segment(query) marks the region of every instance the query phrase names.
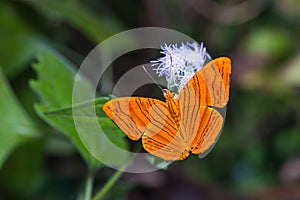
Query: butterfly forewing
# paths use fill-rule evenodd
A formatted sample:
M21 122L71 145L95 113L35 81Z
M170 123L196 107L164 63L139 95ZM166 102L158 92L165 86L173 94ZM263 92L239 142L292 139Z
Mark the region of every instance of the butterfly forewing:
M229 97L230 76L231 74L231 66L230 59L225 57L221 57L214 60L208 63L200 70L196 74L196 76L199 72L204 81L206 86L207 91L205 92L207 99L207 105L209 106L213 106L223 108L227 104Z
M103 109L107 116L114 121L117 125L129 138L133 140L137 140L141 137L143 133L151 123L152 119L160 120L164 121L165 120L164 116L160 115L159 113L153 112L155 108L159 107L161 110L165 109L161 113L166 112L166 108L165 103L159 100L150 98L136 97L125 97L113 99L104 104Z
M230 59L225 57L221 57L209 62L196 73L181 90L178 97L180 101L182 96L189 95L192 91L197 98L189 103L194 103L199 104L202 106L213 106L222 108L227 104L229 97L230 76L231 72L231 68Z

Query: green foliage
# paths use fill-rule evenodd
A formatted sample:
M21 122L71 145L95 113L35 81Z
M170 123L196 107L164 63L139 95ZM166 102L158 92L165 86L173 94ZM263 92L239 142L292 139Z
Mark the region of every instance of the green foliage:
M67 136L74 144L75 146L85 159L87 164L88 164L92 174L102 165L93 157L98 155L98 154L93 156L88 150L89 146L85 147L77 131L79 127L85 130L85 137L91 135L87 142L87 145L92 145L95 141L99 141L101 143L96 143L95 149L102 149L104 145L95 134L94 132L89 131L89 123L93 116L90 110L96 110L97 120L106 136L116 145L121 148L128 149L124 139L124 134L107 118L102 110L103 104L110 98L100 98L81 103L81 104L72 106L72 92L75 76L75 72L71 65L61 56L48 48L40 49L37 59L37 62L32 65L38 75L38 79L30 81L30 84L33 90L39 95L40 103L36 104L35 108L39 116L51 126ZM84 96L86 93L90 93L92 89L88 81L84 77L80 77L80 84L81 87L79 93ZM108 148L100 154L108 155L112 163L124 163L125 157L120 159L120 156L114 155ZM74 124L74 112L77 118L84 120L84 128ZM103 134L98 131L96 135ZM113 157L119 160L114 161Z
M18 11L19 10L14 9L12 5L6 1L0 1L0 12L3 17L0 18L0 35L1 33L0 42L2 48L0 48L0 56L1 64L6 74L10 77L14 77L27 67L29 65L24 65L24 63L29 62L35 51L35 47L37 47L40 42L41 37L40 32L27 21L23 17Z
M42 137L38 137L40 138L28 140L20 145L15 149L2 167L0 173L0 197L6 199L3 195L8 193L12 195L11 198L14 199L21 199L25 198L28 199L34 194L38 193L41 188L42 188L43 184L41 184L44 178L43 170L44 151L44 147L45 141Z
M80 29L81 31L93 41L100 42L108 37L113 34L120 32L121 28L121 24L112 16L105 16L103 15L99 18L95 13L91 12L91 9L86 6L82 1L76 0L68 0L64 1L54 0L46 0L42 1L36 0L26 0L25 2L31 5L39 12L40 12L53 20L60 21L64 21L76 28Z
M282 70L284 72L279 74L280 78L282 78L287 85L288 83L288 86L297 87L299 87L300 85L300 54L298 54L292 59L293 60L288 63L287 64L286 68Z
M125 135L110 119L106 117L106 116L102 110L103 104L111 98L102 97L96 99L85 102L75 105L66 107L59 109L51 109L43 113L47 118L53 121L57 124L64 122L66 122L63 127L67 127L72 124L74 127L74 112L76 117L81 119L87 124L85 130L89 130L89 121L94 117L91 109L96 111L96 119L100 125L103 131L111 142L117 146L123 149L127 150L127 144L124 139ZM87 131L86 134L90 134ZM82 126L78 128L83 128ZM97 133L100 134L102 133Z
M33 138L37 138L40 135L38 127L35 123L27 114L18 101L9 85L9 84L2 71L0 67L0 108L2 117L0 119L0 139L1 137L0 144L1 148L0 155L0 168L8 156L17 146Z
M272 27L267 27L259 28L259 27L253 31L245 41L247 51L252 54L257 54L261 55L272 56L278 58L279 58L286 55L291 47L290 45L292 44L289 37L288 33L284 31L271 26Z
M44 114L50 110L57 109L72 105L72 92L75 75L75 71L74 70L67 61L57 54L52 51L48 49L42 49L37 56L38 62L33 64L33 66L38 75L38 80L29 82L31 86L38 95L40 99L40 103L35 105L36 110L40 117L52 126L57 129L63 133L72 141L88 163L94 165L96 163L93 158L88 152L77 133L74 123L72 119L65 118L61 118L53 117L53 115L46 115ZM91 90L92 90L87 80L81 78L82 90L82 95Z

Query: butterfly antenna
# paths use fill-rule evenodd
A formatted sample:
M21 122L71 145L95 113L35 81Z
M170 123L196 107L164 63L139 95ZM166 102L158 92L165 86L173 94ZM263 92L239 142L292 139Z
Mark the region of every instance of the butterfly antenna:
M144 66L142 66L144 71L145 71L148 76L153 80L153 83L154 81L157 85L162 91L164 94L164 90L159 84L153 77L146 69Z

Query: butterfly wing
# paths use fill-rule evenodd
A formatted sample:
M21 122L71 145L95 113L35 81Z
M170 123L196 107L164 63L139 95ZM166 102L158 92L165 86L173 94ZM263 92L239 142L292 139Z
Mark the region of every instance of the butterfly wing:
M197 72L195 74L182 89L179 95L179 99L187 93L187 92L195 94L196 99L192 101L203 106L211 106L223 108L227 104L229 97L230 78L231 72L231 62L229 58L225 57L221 57L211 61L208 63Z
M130 139L137 140L143 135L142 143L146 151L165 160L183 160L188 156L190 150L196 154L205 152L212 147L218 136L224 120L218 111L207 106L224 107L227 103L229 96L229 86L231 67L229 58L218 58L208 63L191 78L181 91L178 97L180 118L180 125L174 121L173 116L170 111L178 109L171 105L166 106L166 103L155 99L138 97L127 97L114 99L108 102L104 105L103 109L107 116L113 120Z
M165 160L182 160L186 158L189 154L189 145L184 141L182 136L180 135L178 130L180 123L180 116L178 100L174 99L174 95L170 91L166 90L166 118L162 127L157 126L155 121L145 132L142 141L145 149L152 154Z
M153 131L152 128L154 127L147 129L143 136L142 142L145 150L154 155L168 161L181 160L185 159L189 154L189 146L177 135L178 131L173 131L169 132L167 126L164 126L161 130L157 131Z
M199 71L204 80L206 84L205 84L207 88L207 99L208 97L207 104L208 106L221 107L219 108L225 107L229 99L230 78L231 72L231 63L230 59L225 57L221 57L214 60L208 63Z
M182 89L178 97L179 105L180 105L181 121L179 129L180 134L184 136L184 140L188 141L191 148L192 153L197 154L205 152L216 142L223 124L223 119L220 113L215 109L207 106L223 107L227 104L229 97L229 89L231 69L230 59L223 57L214 60L208 63L195 74Z
M122 97L120 98L112 99L104 104L103 110L110 119L114 121L119 128L132 140L137 140L141 137L144 132L154 119L158 121L164 121L164 115L160 115L161 112L157 113L156 110L166 110L166 106L165 103L159 100L151 98L135 97Z
M165 103L156 99L139 97L124 97L122 98L118 98L111 100L104 104L103 109L107 116L114 121L125 134L132 140L138 140L141 136L143 137L142 141L144 149L150 153L165 160L181 160L187 157L189 148L183 140L177 136L178 129L178 125L176 124Z
M197 131L197 133L195 134L191 144L191 149L192 153L197 154L208 153L208 151L216 142L220 134L221 129L223 125L223 118L219 112L215 109L209 107L205 107L201 106L200 110L199 119L199 125Z

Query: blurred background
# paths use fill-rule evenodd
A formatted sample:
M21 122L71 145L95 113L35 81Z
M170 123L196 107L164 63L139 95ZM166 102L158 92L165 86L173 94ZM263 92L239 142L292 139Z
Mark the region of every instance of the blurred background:
M205 44L211 57L229 56L232 60L232 81L226 121L220 139L210 154L202 160L191 155L187 160L173 164L168 169L144 174L123 174L117 182L106 195L104 199L170 199L174 200L246 199L300 199L300 8L300 2L296 0L170 0L163 1L155 0L129 0L125 1L93 0L28 0L24 1L0 0L0 66L17 100L28 117L36 123L46 125L35 113L32 105L39 100L28 85L28 81L37 77L30 64L34 61L34 45L47 45L56 50L76 66L79 67L84 58L98 43L119 32L138 27L151 26L170 28L188 35L196 40ZM40 129L38 138L10 138L11 134L3 122L8 116L13 115L11 125L17 127L18 123L13 122L21 116L11 110L0 106L0 139L0 143L4 150L0 153L0 199L75 199L83 185L87 171L85 163L70 141L56 130L45 133ZM112 85L130 68L157 58L159 51L145 50L126 54L113 63L113 79L108 84ZM95 190L99 189L113 174L114 170L101 166L95 176ZM143 87L137 93L145 96L161 92L153 87ZM5 94L0 94L2 105L7 104Z

